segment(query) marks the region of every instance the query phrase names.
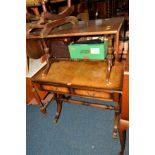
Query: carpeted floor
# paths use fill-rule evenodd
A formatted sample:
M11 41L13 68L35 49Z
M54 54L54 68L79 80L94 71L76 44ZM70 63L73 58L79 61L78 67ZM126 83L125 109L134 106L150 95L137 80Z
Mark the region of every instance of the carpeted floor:
M55 100L48 106L46 114L42 114L37 106L33 105L27 105L26 127L26 147L27 155L117 155L120 150L120 144L119 139L113 139L112 137L113 123L114 111L104 110L85 106L81 105L76 105L67 103L63 103L62 113L58 123L56 124L53 123L53 119L55 114L56 104ZM125 151L125 155L128 155L128 133L127 135L127 146ZM106 103L113 105L113 102Z

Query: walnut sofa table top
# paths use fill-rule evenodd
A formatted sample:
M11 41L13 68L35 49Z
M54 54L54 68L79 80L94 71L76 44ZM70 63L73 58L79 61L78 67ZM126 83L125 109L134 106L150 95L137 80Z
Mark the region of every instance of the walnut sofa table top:
M121 91L122 87L123 71L123 67L125 66L121 63L116 63L112 68L111 74L110 76L109 83L106 82L106 73L107 65L105 61L73 61L69 60L67 61L63 60L65 61L60 61L52 63L49 70L47 75L43 76L42 75L41 73L38 74L33 81L38 83L41 84L62 86L71 87L77 87L92 88L110 90Z
M116 63L112 68L109 80L109 82L106 82L106 75L107 63L104 61L81 61L63 60L59 60L61 61L56 61L52 63L49 69L48 73L43 76L44 69L39 72L33 79L33 82L35 86L42 90L45 90L49 92L53 92L57 103L57 110L55 115L54 122L57 122L60 116L62 108L62 101L75 104L80 104L93 107L112 110L115 110L114 121L113 137L117 137L117 129L120 112L120 97L122 93L122 83L123 79L124 63ZM71 96L77 96L102 100L107 101L115 101L115 106L108 105L95 103L91 103L72 99ZM40 109L44 112L46 110L46 106L42 105ZM67 99L65 95L70 95ZM40 100L40 106L42 103Z

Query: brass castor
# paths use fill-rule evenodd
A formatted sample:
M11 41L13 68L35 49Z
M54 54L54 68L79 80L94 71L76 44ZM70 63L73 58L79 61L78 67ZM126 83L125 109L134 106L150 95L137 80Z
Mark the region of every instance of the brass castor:
M119 152L118 155L123 155L123 153L121 152Z
M41 110L40 111L45 114L46 113L46 109L47 108L43 107L39 109Z
M56 119L54 119L53 122L55 124L59 121Z
M60 113L56 113L55 117L54 118L53 123L55 123L55 125L58 121L60 116Z
M115 139L119 138L118 137L117 134L117 129L114 128L112 137Z

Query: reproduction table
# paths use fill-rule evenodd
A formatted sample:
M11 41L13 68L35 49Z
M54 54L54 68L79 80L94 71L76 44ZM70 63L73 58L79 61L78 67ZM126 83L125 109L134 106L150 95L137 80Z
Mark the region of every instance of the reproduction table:
M33 83L34 93L39 104L41 111L45 113L47 105L43 104L39 96L35 90L35 88L39 88L39 89L54 93L54 98L57 103L57 109L54 121L57 122L59 118L61 112L62 106L62 101L76 104L80 104L93 107L107 109L115 111L114 119L114 123L113 136L116 137L117 135L117 128L120 112L120 106L122 90L123 73L124 69L124 64L119 61L119 37L121 28L123 24L124 18L120 17L115 18L103 19L85 22L81 21L76 24L68 29L61 29L61 27L52 31L47 35L39 35L27 34L27 40L40 39L47 41L46 47L49 47L48 40L61 39L68 40L66 39L94 36L104 36L108 37L110 41L108 49L108 54L105 60L76 60L69 58L50 58L49 64L48 64L32 78ZM77 96L96 99L103 101L113 101L115 104L115 106L93 103L84 102L79 100L73 100L71 96ZM45 69L47 70L48 67L48 72L44 73Z
M33 78L33 83L34 87L50 92L54 92L56 101L57 101L57 109L55 117L55 122L57 122L61 112L62 105L62 101L85 105L87 106L91 106L104 109L115 110L114 121L114 125L113 136L117 136L117 127L120 111L120 102L122 86L123 72L124 66L121 62L112 67L110 78L108 84L106 81L106 69L107 65L106 62L100 61L71 61L67 60L65 61L59 61L52 63L49 70L47 75L46 76L42 76L43 68L42 71L41 70L39 74L36 74L34 80ZM70 97L71 96L76 96L87 97L100 100L114 101L115 103L115 107L111 106L102 104L90 103L80 101L71 99ZM44 106L42 105L41 101L38 96L38 101L43 109L45 110ZM66 94L70 96L65 96Z

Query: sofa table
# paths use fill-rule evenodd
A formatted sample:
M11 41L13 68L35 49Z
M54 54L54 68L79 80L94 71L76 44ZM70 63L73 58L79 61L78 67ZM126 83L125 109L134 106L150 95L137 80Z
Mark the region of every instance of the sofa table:
M61 112L62 106L62 101L76 104L80 104L93 107L107 109L111 110L115 110L113 136L116 137L117 135L117 128L120 111L120 103L121 95L122 83L124 64L122 63L118 63L113 66L111 71L111 75L108 84L105 80L106 76L106 69L107 65L105 61L78 61L64 60L60 60L62 61L57 61L51 64L50 68L46 76L43 76L42 73L36 74L33 80L33 86L45 91L52 92L54 93L54 97L57 103L57 109L54 121L57 122L59 118ZM71 96L75 96L86 97L100 100L113 101L115 102L115 106L93 103L89 103L71 99ZM41 100L37 101L41 103ZM38 97L39 100L39 94Z

